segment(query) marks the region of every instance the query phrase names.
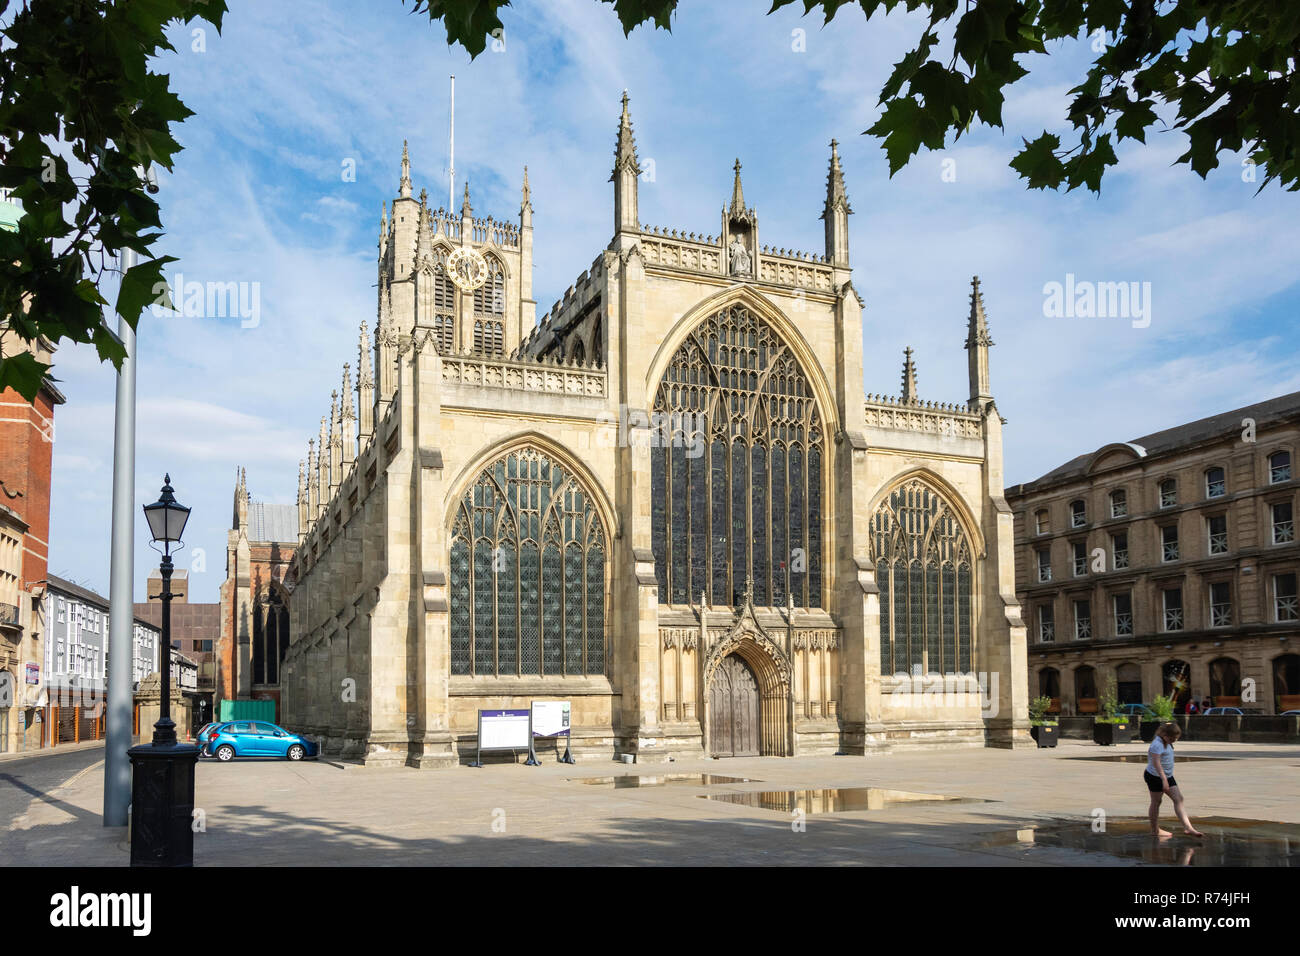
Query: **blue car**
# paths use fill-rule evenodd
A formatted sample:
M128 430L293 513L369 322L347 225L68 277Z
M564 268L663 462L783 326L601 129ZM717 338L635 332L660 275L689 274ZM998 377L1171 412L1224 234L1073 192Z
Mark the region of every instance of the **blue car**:
M227 762L237 757L278 757L295 761L319 755L319 744L311 738L291 733L276 725L265 721L237 720L218 725L206 743L206 752L222 762Z

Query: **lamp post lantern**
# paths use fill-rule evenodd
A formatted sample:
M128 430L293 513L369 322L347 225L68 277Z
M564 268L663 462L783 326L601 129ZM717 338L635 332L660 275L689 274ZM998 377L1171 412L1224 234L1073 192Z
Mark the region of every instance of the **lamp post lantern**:
M131 865L147 867L191 866L193 862L193 832L191 826L194 797L194 776L198 747L178 742L175 726L170 714L171 684L170 583L174 567L169 550L179 544L190 510L177 502L167 474L159 501L143 507L155 547L161 544L161 592L160 715L155 725L151 744L133 747L129 752L132 764L132 810Z

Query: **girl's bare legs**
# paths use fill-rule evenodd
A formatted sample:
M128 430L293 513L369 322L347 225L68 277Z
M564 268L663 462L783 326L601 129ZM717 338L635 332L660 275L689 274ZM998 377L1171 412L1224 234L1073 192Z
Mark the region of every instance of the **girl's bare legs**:
M1170 795L1173 802L1176 815L1183 826L1185 833L1190 836L1199 837L1204 835L1196 830L1191 823L1186 810L1184 799L1179 788L1176 786L1170 789Z
M1149 817L1152 834L1162 838L1172 836L1170 832L1160 828L1158 822L1159 815L1163 794L1158 792L1150 793Z

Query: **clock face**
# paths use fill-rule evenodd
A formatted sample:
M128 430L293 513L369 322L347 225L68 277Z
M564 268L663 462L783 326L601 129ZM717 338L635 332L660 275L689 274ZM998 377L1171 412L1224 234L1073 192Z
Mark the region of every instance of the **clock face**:
M485 283L488 272L488 266L483 256L473 249L462 247L453 250L448 259L448 273L454 284L463 291L471 291L479 288Z

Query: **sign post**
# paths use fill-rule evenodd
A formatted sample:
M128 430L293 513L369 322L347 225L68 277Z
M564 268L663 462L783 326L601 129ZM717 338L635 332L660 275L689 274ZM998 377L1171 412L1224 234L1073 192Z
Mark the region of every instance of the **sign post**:
M477 756L471 767L483 767L482 752L509 750L515 752L527 748L531 757L532 737L532 723L530 710L478 710Z
M572 756L570 747L571 735L571 701L535 701L532 705L532 717L533 737L557 737L563 735L566 740L566 748L563 756L559 758L559 762L567 764L577 763ZM535 764L540 764L537 760L530 740L530 756Z

